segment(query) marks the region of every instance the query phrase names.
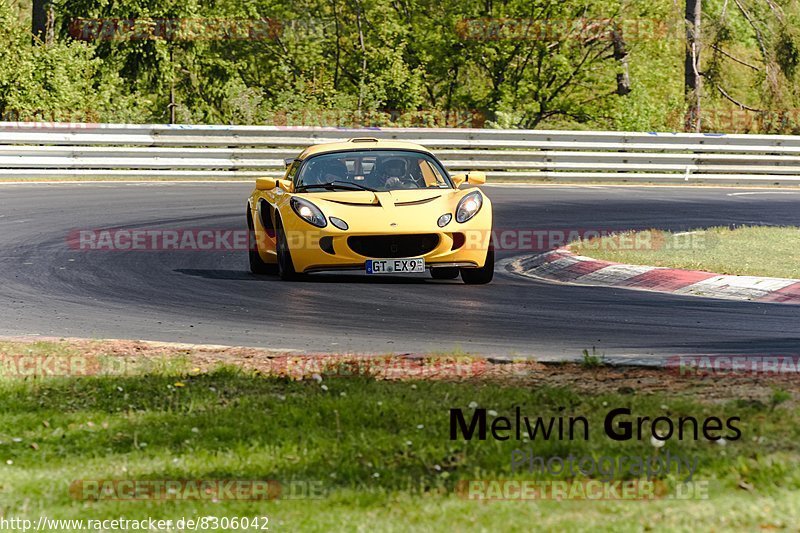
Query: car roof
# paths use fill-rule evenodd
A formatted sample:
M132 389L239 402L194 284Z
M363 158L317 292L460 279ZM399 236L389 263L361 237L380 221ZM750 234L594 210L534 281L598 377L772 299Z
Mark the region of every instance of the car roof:
M375 138L365 137L353 138L343 142L335 142L319 144L308 147L296 158L299 160L303 160L315 155L334 152L360 150L409 150L421 152L432 155L432 152L423 146L409 142L380 140Z

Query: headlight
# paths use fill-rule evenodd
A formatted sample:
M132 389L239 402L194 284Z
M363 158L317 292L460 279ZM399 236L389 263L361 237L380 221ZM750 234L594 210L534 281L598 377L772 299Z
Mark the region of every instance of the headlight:
M322 228L326 226L327 224L326 218L318 207L309 201L294 197L289 201L292 208L298 216L314 226Z
M477 191L475 191L464 196L459 203L456 212L456 218L457 222L462 223L467 221L474 217L478 213L482 206L483 200L481 193Z
M451 220L452 218L452 214L448 213L441 215L438 220L437 223L439 227L443 227L447 225Z

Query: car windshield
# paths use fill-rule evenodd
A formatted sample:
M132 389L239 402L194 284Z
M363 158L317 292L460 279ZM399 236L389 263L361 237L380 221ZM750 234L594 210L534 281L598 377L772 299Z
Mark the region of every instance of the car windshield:
M452 184L438 161L429 155L420 152L397 150L366 150L337 152L315 156L305 161L300 168L295 178L295 190L358 190L385 191L411 189L452 188Z

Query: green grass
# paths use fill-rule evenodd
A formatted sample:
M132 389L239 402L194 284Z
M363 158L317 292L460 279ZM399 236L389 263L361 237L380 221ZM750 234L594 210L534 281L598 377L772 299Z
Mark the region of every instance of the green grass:
M605 356L604 354L598 354L595 347L592 347L592 351L591 354L587 348L582 351L582 356L581 365L585 368L594 368L602 366L606 363L604 362Z
M645 530L655 524L664 529L791 528L800 521L799 412L777 401L771 407L757 402L711 403L663 394L587 394L561 388L534 388L477 382L381 381L358 377L303 381L265 376L228 367L200 374L168 365L144 375L67 378L0 378L0 502L4 516L68 518L231 516L270 516L270 530L449 531L547 529ZM474 502L453 495L458 480L525 478L532 474L510 473L510 451L521 446L514 441L449 441L448 409L472 404L511 416L516 405L527 415L582 415L590 419L590 441L537 441L536 455L651 455L667 451L700 457L698 480L709 480L709 500L636 502L582 502L578 501ZM67 488L78 479L272 479L285 484L314 481L325 487L323 499L280 499L273 501L83 501L72 498ZM658 451L647 440L617 443L602 435L602 420L608 409L628 405L636 415L741 416L743 439L725 444L670 441ZM47 342L31 349L47 351Z
M724 274L764 276L800 279L800 228L752 226L733 229L726 227L715 227L687 232L674 233L657 230L630 232L571 243L570 247L576 254L621 263L699 270Z

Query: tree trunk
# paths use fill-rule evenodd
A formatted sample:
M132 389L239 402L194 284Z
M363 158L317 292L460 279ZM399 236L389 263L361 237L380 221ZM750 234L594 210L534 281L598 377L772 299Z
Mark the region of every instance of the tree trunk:
M619 64L622 71L617 73L617 88L616 93L621 96L625 96L631 92L628 61L627 57L628 53L621 27L617 25L612 32L613 46L613 57Z
M359 93L357 106L359 113L361 113L363 104L367 63L367 55L364 34L361 21L362 13L361 5L358 0L356 0L356 24L358 32L360 50L362 55L361 68L359 80Z
M52 0L32 0L32 41L34 45L39 43L50 44L54 41L55 21L55 15Z
M701 121L700 117L701 107L700 43L701 16L701 0L686 0L685 9L686 38L685 53L685 93L687 108L685 127L686 131L692 131L699 132L701 128Z

